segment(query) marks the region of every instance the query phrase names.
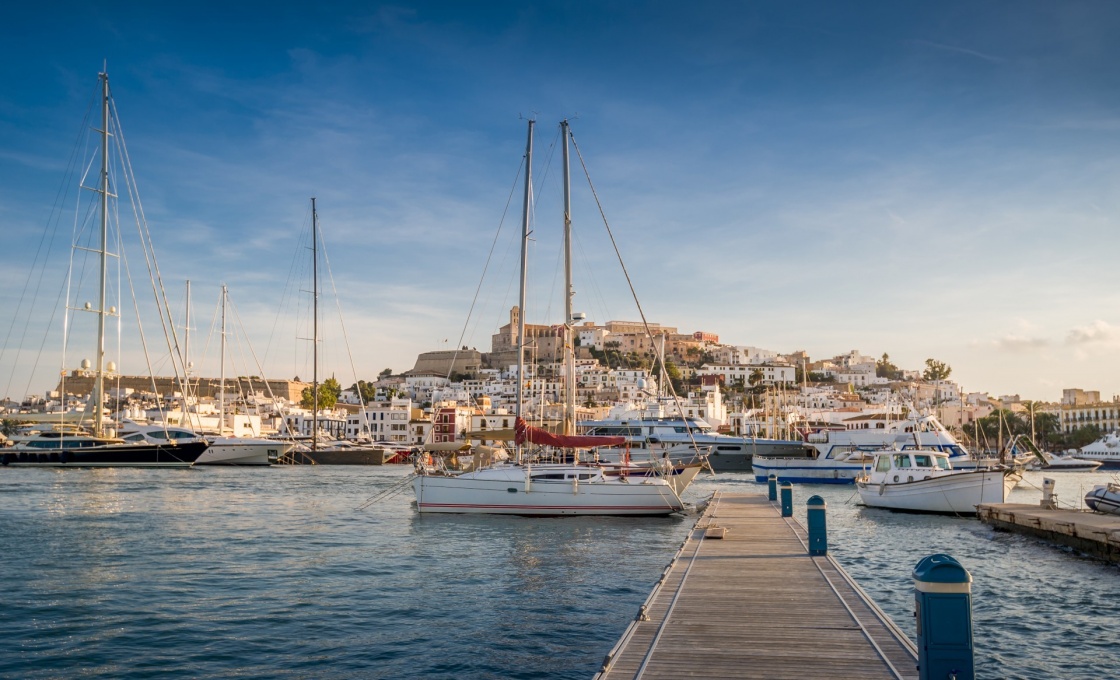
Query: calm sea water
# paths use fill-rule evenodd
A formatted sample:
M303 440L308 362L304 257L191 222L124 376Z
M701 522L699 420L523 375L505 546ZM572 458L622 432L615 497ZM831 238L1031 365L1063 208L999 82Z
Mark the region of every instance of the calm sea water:
M411 470L403 467L322 467L257 469L121 470L0 470L0 676L8 678L200 678L587 678L594 674L696 519L692 516L654 519L582 518L537 519L484 516L418 516L411 507L411 490L359 511L362 501L404 479ZM883 609L913 636L911 569L922 556L939 551L953 554L973 574L977 661L981 678L1100 678L1120 675L1120 569L1027 538L991 531L975 520L898 514L859 507L851 487L798 486L794 497L803 522L804 499L816 492L827 499L831 551ZM687 496L694 501L716 489L763 491L748 475L723 475L698 479ZM1073 502L1109 474L1055 474L1061 499ZM1036 503L1041 492L1020 487L1011 500ZM1042 474L1031 473L1027 482L1040 487Z

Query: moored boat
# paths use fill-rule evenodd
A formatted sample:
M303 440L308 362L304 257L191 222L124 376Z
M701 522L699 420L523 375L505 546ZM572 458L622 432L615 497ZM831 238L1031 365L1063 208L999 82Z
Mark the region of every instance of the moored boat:
M977 505L985 503L1003 503L1018 480L1008 469L968 470L954 470L947 453L930 450L884 450L874 454L874 462L871 470L860 475L855 482L863 504L872 507L917 512L969 515L975 513Z
M1092 510L1097 512L1116 515L1120 515L1120 484L1114 483L1110 483L1102 485L1097 485L1090 491L1086 495L1084 499L1088 507Z
M1120 468L1120 432L1112 432L1083 447L1075 454L1078 458L1100 462L1104 468Z

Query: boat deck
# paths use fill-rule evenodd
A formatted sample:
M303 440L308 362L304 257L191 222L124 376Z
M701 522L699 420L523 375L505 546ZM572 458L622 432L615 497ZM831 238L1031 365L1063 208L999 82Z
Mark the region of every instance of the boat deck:
M1055 543L1067 546L1111 562L1120 562L1120 516L1066 509L1047 509L1036 504L981 504L977 509L980 520L998 529L1034 536Z
M809 556L806 530L793 518L781 518L780 507L761 495L717 493L631 624L605 659L602 671L595 677L603 680L619 678L812 678L817 677L918 678L916 647L851 579L831 556Z

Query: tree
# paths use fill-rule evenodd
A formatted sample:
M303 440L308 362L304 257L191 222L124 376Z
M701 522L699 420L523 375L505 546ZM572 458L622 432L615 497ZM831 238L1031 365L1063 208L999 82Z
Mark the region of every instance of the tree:
M335 406L341 393L341 386L335 378L332 377L327 379L319 385L318 404L319 409L330 409ZM303 390L301 396L301 407L308 409L314 408L315 402L313 388L309 387Z
M895 365L891 362L888 353L884 352L881 359L876 362L876 376L892 380L900 380L902 377L902 371Z
M929 357L925 362L927 367L923 374L925 380L930 382L944 380L948 379L951 373L951 367L945 363L936 360Z
M348 389L359 394L360 398L363 403L368 403L374 401L376 397L376 389L373 384L365 381L359 380ZM322 398L322 390L320 393L320 401Z
M383 379L392 376L393 372L391 368L384 368L378 375L378 379Z

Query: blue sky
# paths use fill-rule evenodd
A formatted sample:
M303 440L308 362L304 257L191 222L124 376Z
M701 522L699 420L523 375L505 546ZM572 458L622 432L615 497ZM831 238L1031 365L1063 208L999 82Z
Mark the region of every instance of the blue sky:
M20 301L103 62L107 67L169 299L181 307L183 280L192 279L197 347L210 339L209 357L194 354L202 372L217 373L211 322L219 284L228 283L244 334L271 377L309 377L304 270L310 197L315 195L338 299L324 296L323 366L347 385L357 377L410 368L418 352L464 344L484 349L514 302L520 191L515 186L528 116L538 121L530 322L556 323L560 200L556 124L567 117L648 318L687 331L715 331L722 341L825 357L855 349L919 369L930 356L948 363L964 388L1055 401L1067 386L1120 394L1120 287L1114 283L1120 165L1120 6L1102 2L872 3L734 2L324 3L310 7L259 3L21 7L3 22L0 104L1 335L0 386L14 396L45 390L62 364L60 326L43 331L66 275L67 249L56 243L35 304ZM638 318L578 164L573 167L577 307L595 321ZM128 374L147 373L127 326L117 361ZM502 227L470 324L466 318L500 223ZM74 339L64 362L71 368L92 353ZM73 218L62 216L58 239L69 242ZM350 351L336 322L341 309ZM235 361L233 373L259 372Z

